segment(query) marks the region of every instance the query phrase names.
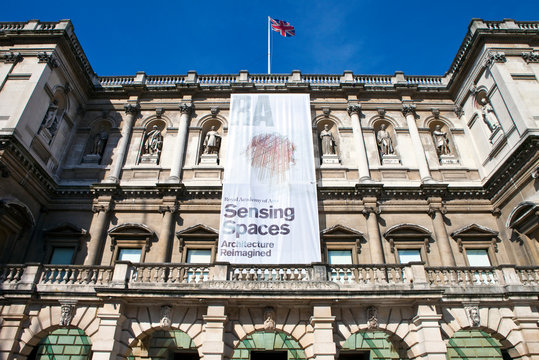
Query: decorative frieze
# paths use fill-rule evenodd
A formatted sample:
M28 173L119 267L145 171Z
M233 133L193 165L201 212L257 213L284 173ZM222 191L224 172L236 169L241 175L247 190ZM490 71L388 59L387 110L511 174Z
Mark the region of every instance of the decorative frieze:
M18 52L8 52L1 57L1 61L5 63L10 63L15 64L23 60L23 56Z
M58 66L58 62L54 54L52 53L41 52L37 54L38 59L38 63L45 63L53 68L57 68Z
M526 62L527 63L538 63L539 61L539 52L523 52L521 55L522 57Z

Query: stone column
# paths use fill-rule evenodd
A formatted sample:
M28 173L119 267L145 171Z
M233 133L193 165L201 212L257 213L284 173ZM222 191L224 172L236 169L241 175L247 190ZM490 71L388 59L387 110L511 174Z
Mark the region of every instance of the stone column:
M371 181L369 166L368 161L363 134L359 115L361 111L361 104L350 104L347 109L352 121L352 125L354 137L358 154L358 166L359 178L360 182Z
M371 262L374 264L385 264L383 250L377 217L379 210L376 203L376 199L365 198L365 206L362 212L365 216L367 220L368 240L371 257Z
M114 183L118 183L120 178L120 174L124 164L129 144L129 141L139 108L138 104L136 105L130 104L126 104L124 107L127 117L122 127L121 133L121 137L117 146L118 152L115 158L110 172L105 182Z
M446 360L447 348L442 338L439 322L441 320L442 316L436 312L436 309L434 305L418 305L417 315L412 320L415 326L415 334L416 338L411 349L415 359L434 360Z
M22 326L28 317L25 313L26 309L26 305L22 304L14 304L10 305L6 305L0 313L0 359L8 359L12 358L17 350L19 343L18 341L23 328Z
M441 199L434 199L430 198L429 201L430 206L428 212L432 219L435 236L435 241L436 241L440 256L442 266L456 266L456 264L443 218L443 217L447 211L446 210L441 203Z
M94 214L89 231L90 240L87 244L87 254L83 265L98 265L98 258L103 246L104 239L106 238L105 233L109 225L110 201L110 197L106 203L102 203L98 200L98 204L91 207Z
M313 353L311 359L318 360L334 360L336 353L336 346L333 337L333 327L336 316L332 316L331 306L326 304L313 305L313 315L310 319L310 323L313 328L313 334L314 342L312 351Z
M428 165L425 155L425 151L422 144L416 122L415 121L415 104L403 104L402 111L406 118L407 123L413 146L413 150L415 154L417 163L419 168L420 177L422 182L427 182L432 181L432 179Z
M539 358L539 329L538 325L539 319L539 313L528 305L520 304L514 307L513 311L514 315L513 319L515 323L520 329L520 334L523 341L518 345L515 348L523 358L526 354L531 359L535 359ZM510 333L505 329L500 329L505 333Z
M204 360L222 360L225 346L224 341L224 326L227 319L225 312L225 305L221 303L217 303L213 304L208 304L207 314L203 316L204 322L204 341L201 350Z
M158 252L157 261L164 263L170 261L170 250L172 241L173 227L176 211L177 213L177 207L174 203L173 205L160 206L159 210L163 215L160 235L159 240L159 246L156 247Z
M123 313L124 309L122 303L105 303L98 311L97 316L100 320L98 329L96 334L92 336L92 360L106 360L115 359L127 351L127 345L121 342L122 323L125 319Z
M183 169L188 133L189 122L193 107L191 103L181 103L179 107L181 114L177 137L176 139L172 165L170 174L168 182L175 183L179 183L181 178L182 169Z

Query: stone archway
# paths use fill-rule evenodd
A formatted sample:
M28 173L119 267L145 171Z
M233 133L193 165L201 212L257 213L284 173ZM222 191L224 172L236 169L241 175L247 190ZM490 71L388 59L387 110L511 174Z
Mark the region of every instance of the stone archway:
M355 351L362 351L369 352L369 359L386 360L408 359L405 355L399 353L396 347L390 339L390 335L382 331L361 331L351 335L345 342L340 349L341 355Z
M198 359L198 350L192 338L186 333L180 330L158 330L153 332L144 338L139 340L132 348L131 352L127 357L128 360L152 359L153 360L167 360L175 357L172 354L180 351L192 354L196 358Z
M448 340L447 349L447 360L469 360L473 359L494 360L500 360L504 359L502 352L502 346L500 342L484 331L475 329L476 330L459 330Z
M27 360L49 360L54 359L75 360L89 360L91 357L91 345L90 338L86 335L84 331L78 328L59 328L52 331L47 335L41 339L28 356Z
M250 359L250 351L287 351L288 355L287 360L301 360L306 359L305 350L291 336L283 332L274 332L268 333L259 331L252 333L241 340L234 350L231 360L246 360Z

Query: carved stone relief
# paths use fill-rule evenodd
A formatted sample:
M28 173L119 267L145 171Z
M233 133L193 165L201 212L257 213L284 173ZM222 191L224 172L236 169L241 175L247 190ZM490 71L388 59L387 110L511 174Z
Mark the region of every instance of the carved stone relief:
M60 326L62 326L66 327L70 326L72 321L75 314L76 307L77 301L75 300L60 300L61 308L61 317L59 322Z
M164 305L162 306L161 307L161 316L160 325L165 329L170 329L172 323L171 316L172 311L172 307L168 305Z
M266 307L264 311L264 331L267 332L274 332L275 330L275 311L273 307Z
M371 306L367 308L367 310L368 328L371 329L376 329L378 326L378 316L377 309L375 306Z
M479 309L477 304L468 304L464 306L467 317L470 323L470 326L475 327L476 327L480 326L480 322L481 322L480 318Z

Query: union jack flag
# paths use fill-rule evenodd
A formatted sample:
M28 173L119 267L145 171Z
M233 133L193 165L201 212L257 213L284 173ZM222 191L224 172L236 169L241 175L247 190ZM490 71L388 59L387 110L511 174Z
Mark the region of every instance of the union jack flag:
M293 36L295 35L295 31L294 27L289 24L291 23L282 20L274 19L273 20L270 16L271 26L273 31L279 32L282 36L287 37Z

